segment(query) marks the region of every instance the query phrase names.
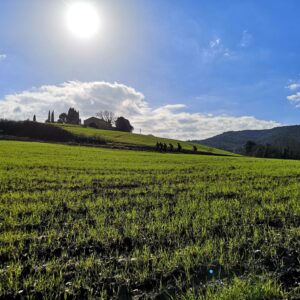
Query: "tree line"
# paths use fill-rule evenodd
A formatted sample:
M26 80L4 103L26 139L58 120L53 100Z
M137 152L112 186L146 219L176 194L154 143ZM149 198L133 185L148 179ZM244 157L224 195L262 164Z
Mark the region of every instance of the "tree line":
M114 113L110 111L100 111L96 113L96 115L99 119L107 123L112 130L116 129L115 130L128 132L132 132L134 129L129 120L122 116L116 117ZM79 116L79 111L77 111L73 108L69 108L68 112L66 113L64 112L60 114L56 122L55 119L55 115L54 111L49 110L48 114L48 118L45 121L45 123L54 123L67 124L80 125L81 123L80 114ZM34 115L33 118L33 122L37 122L36 115Z
M265 158L287 158L285 159L292 158L300 158L300 153L295 153L295 151L292 151L288 146L280 147L268 143L266 144L255 143L254 141L248 140L244 146L243 151L245 155L249 156Z

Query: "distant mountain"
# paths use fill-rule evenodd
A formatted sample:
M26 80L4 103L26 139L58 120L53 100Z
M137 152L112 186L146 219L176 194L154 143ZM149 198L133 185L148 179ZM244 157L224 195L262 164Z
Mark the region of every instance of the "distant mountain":
M281 157L282 155L287 156L288 152L288 158L300 158L300 125L295 125L293 126L287 126L264 130L254 130L234 131L226 132L208 139L193 141L204 145L213 147L240 154L249 154L253 156L277 157ZM249 140L256 144L255 152L254 150L247 153L245 145ZM266 155L267 148L272 149L273 155ZM258 146L260 147L258 152Z

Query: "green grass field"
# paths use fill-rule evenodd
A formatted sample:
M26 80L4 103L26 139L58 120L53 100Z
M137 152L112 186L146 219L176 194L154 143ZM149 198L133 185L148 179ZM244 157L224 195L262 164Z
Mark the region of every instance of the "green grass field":
M0 298L87 299L252 299L299 299L300 263L299 253L300 245L300 162L296 161L191 155L178 155L35 143L0 141Z
M232 153L222 150L211 147L206 146L193 143L164 138L156 137L152 135L146 135L131 133L117 131L94 129L96 128L89 128L76 125L64 124L55 124L75 134L80 135L88 136L97 137L104 140L109 142L132 145L146 146L155 147L157 141L160 142L168 144L166 145L172 144L176 149L178 141L184 149L187 150L192 150L194 145L198 148L198 151L207 152L215 154L229 155L233 155Z

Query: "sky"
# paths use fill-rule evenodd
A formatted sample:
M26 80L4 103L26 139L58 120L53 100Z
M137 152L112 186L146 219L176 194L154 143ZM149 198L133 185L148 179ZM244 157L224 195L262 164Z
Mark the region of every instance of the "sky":
M284 125L299 124L300 109L300 22L299 18L300 4L298 0L273 1L265 0L211 0L193 0L187 1L172 0L0 0L0 117L19 120L31 119L35 113L39 122L45 121L49 110L54 110L57 117L71 106L79 110L82 119L93 116L100 110L110 110L129 119L137 132L183 139L203 139L229 130L260 129ZM99 17L99 29L94 36L83 40L71 32L67 25L66 16L70 8L77 2L88 2Z

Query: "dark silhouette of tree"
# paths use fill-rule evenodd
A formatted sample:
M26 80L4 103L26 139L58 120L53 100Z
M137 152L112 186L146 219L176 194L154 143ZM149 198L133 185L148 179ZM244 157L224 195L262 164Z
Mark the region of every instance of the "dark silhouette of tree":
M65 113L63 113L59 115L59 117L58 122L61 123L67 123L67 121L68 115Z
M246 155L248 155L252 154L256 147L257 146L255 142L249 140L249 141L246 142L245 147L244 145Z
M114 113L109 111L101 111L97 113L96 112L96 116L108 123L112 126L112 125L116 120L116 118Z
M156 144L156 151L159 151L160 147L160 145L158 141Z
M54 111L52 111L51 116L51 123L54 123L55 122L54 117Z
M268 158L266 157L272 157L272 147L268 142L265 146L265 150L263 158L264 157Z
M33 118L33 122L36 122L36 115L34 115Z
M193 151L196 153L197 152L197 148L194 144L193 149Z
M244 154L248 155L249 156L259 157L270 158L288 158L290 154L289 155L289 150L290 149L286 148L283 149L275 145L272 145L268 143L266 144L256 144L256 143L252 141L248 141L244 146Z
M172 153L174 149L174 148L173 144L169 144L169 148Z
M167 144L165 142L163 145L163 151L166 152L167 152Z
M73 108L70 108L67 115L67 123L71 124L75 124L78 125L82 122L81 121L79 117L79 111L77 111Z
M157 142L156 145L156 150L158 151L162 151L163 149L163 144L161 142Z
M51 114L49 109L48 116L48 120L47 118L46 123L50 123L51 121Z
M180 152L181 152L182 148L181 144L179 142L177 145L177 151Z
M78 125L81 124L81 120L79 117L79 111L77 111L73 108L69 108L67 115L66 113L61 113L59 116L58 123L65 123ZM54 112L53 110L51 117L51 122L53 118L53 123L54 121Z
M290 154L289 148L287 147L288 148L284 148L282 152L282 158L286 158L284 159L289 158Z
M132 132L134 128L133 127L130 123L129 120L123 117L118 117L116 121L115 120L116 129L120 131L131 132Z

